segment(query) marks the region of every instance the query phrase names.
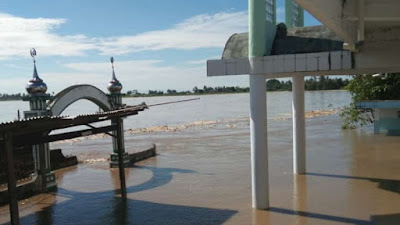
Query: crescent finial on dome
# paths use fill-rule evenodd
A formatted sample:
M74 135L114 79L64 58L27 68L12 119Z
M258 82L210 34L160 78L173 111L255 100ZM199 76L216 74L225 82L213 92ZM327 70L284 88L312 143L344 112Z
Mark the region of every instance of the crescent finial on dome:
M34 69L32 78L31 78L26 86L26 89L29 94L33 94L40 93L44 94L47 90L47 86L39 76L37 72L35 56L37 54L35 49L33 47L30 51L30 54L33 59Z

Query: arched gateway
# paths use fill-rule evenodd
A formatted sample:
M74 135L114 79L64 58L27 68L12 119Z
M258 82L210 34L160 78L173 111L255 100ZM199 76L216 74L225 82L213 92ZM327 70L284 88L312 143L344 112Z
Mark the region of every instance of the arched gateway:
M60 92L51 99L47 104L47 108L51 114L51 115L56 116L60 115L68 106L79 100L84 99L88 100L99 106L103 111L108 111L114 108L112 103L110 102L109 98L104 92L97 88L91 85L85 85L77 85L71 86L67 88Z
M36 52L33 48L30 53L33 58L34 66L33 77L29 81L26 87L26 89L29 95L23 100L30 102L30 110L24 112L24 117L27 118L43 116L58 116L69 106L78 100L85 99L90 101L97 105L104 111L108 111L117 109L123 106L121 92L122 86L115 75L113 63L115 61L111 57L112 69L112 78L108 85L109 95L94 86L85 84L81 85L73 85L63 90L54 96L46 94L47 86L39 76L37 72L35 58ZM45 179L37 179L40 181L47 181L38 184L41 188L39 189L48 189L56 186L55 177L54 173L51 170L50 161L51 161L49 143L45 143L43 144L33 145L32 148L34 164L34 173L39 176L45 176ZM111 155L110 166L115 167L119 165L118 160L118 148L116 136L117 131L113 131L112 139L113 145L113 152ZM123 122L121 118L111 120L112 125L120 124L119 128L122 135L122 146L124 146L123 129ZM129 165L129 157L125 150L126 149L121 149L123 156L123 165Z

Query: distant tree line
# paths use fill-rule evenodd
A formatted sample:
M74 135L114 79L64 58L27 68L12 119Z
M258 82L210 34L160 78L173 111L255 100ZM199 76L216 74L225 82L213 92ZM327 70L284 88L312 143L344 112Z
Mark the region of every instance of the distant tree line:
M183 95L192 95L207 94L228 93L240 93L249 92L249 87L244 87L246 88L236 86L236 87L232 86L212 87L203 86L203 88L195 86L191 91L181 91L173 90L169 89L166 91L149 90L148 93L141 93L135 90L129 91L126 92L126 96L136 97L153 96L164 96Z
M336 90L343 89L348 85L349 81L348 79L336 78L333 79L328 76L322 76L316 77L314 76L310 78L305 80L305 89L310 91L317 90Z
M22 98L26 95L24 94L19 93L15 94L12 94L0 93L0 101L4 101L17 100L22 100Z
M230 86L214 87L216 88L204 86L203 89L200 89L196 87L193 88L193 93L198 94L202 94L207 93L205 94L220 93L240 93L249 92L249 88L248 87L244 87L246 88L235 86L237 87Z
M150 90L146 93L141 93L136 90L130 90L123 94L124 96L129 97L161 96L188 95L211 94L236 93L242 93L249 92L249 87L229 86L212 87L204 86L202 88L197 86L190 90L184 91L180 91L169 89L166 91L154 90ZM331 78L328 76L321 76L317 77L313 76L305 79L305 90L313 91L316 90L333 90L344 89L347 84L349 83L349 79L335 78ZM290 80L283 81L275 79L269 79L266 83L266 87L268 91L292 91L292 81ZM26 94L17 93L19 94L0 94L0 101L15 100L21 100Z
M268 91L291 91L292 89L292 81L290 80L284 81L280 81L276 79L269 79L266 83L267 92Z
M242 93L249 92L249 87L228 86L216 87L211 87L203 86L203 88L195 86L191 91L184 91L180 92L175 90L168 89L165 93L164 91L150 90L146 93L140 93L135 90L127 91L126 95L134 97L150 96L173 95L180 95L207 94L230 93ZM349 79L335 78L331 78L328 76L322 76L318 77L315 76L305 79L305 90L311 91L318 90L335 90L344 89L347 84L349 83ZM283 81L275 79L269 79L266 83L266 87L268 91L292 91L292 81L290 80Z
M318 90L335 90L344 89L349 82L349 80L348 79L336 78L333 79L328 76L320 76L318 77L314 76L305 80L305 90L311 91ZM267 90L270 91L291 91L292 89L292 81L290 80L284 81L280 81L276 79L269 79L266 84Z

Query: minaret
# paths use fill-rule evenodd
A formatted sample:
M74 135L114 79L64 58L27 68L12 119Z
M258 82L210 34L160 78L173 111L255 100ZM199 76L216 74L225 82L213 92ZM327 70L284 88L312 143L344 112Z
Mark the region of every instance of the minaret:
M120 94L120 93L122 89L122 85L116 77L115 75L114 66L114 58L112 57L111 56L110 60L112 67L112 78L108 85L108 90L113 94Z
M47 90L47 86L39 76L37 72L35 56L36 56L36 51L33 47L30 51L30 53L33 59L34 68L33 73L32 80L31 78L26 86L26 89L29 94L44 94Z
M30 96L24 99L25 100L30 102L30 107L32 114L29 113L25 114L25 118L41 116L47 115L46 104L46 100L50 99L50 95L46 94L47 88L47 86L39 76L37 70L36 65L36 61L35 57L36 55L36 51L33 47L30 51L30 53L33 59L33 73L32 77L29 81L25 88L29 95Z
M122 105L122 94L121 96L122 85L118 79L116 78L114 68L114 58L112 57L111 56L110 60L112 67L112 77L108 85L107 89L108 89L110 93L109 97L112 103L113 107L113 109L117 109L121 107Z
M119 108L123 107L122 100L122 96L121 92L122 88L122 84L120 82L116 77L114 67L114 58L112 57L111 56L110 60L112 68L112 77L107 87L110 93L109 95L109 99L112 104L113 110L119 109ZM113 152L110 157L110 166L113 167L118 167L118 152L117 137L117 133L118 132L114 131L113 132L114 137L112 138L113 146ZM122 129L121 134L122 132L122 146L124 146L124 129L123 122L122 118L112 119L112 125L116 125L118 121L116 120L120 120L121 124L120 130L121 129ZM124 166L129 166L129 157L128 153L125 152L125 149L122 149L124 161Z
M31 57L32 55L34 65L32 78L31 78L26 86L26 90L29 95L22 100L29 101L30 105L30 111L24 111L24 117L27 118L45 116L49 116L50 114L47 108L46 100L52 99L50 95L46 94L47 86L39 76L37 71L35 58L36 54L36 51L33 47L30 51ZM46 191L52 188L56 187L56 182L54 172L51 171L50 162L50 151L48 142L43 144L35 145L32 146L33 157L35 166L35 175L39 176L37 188L41 191Z

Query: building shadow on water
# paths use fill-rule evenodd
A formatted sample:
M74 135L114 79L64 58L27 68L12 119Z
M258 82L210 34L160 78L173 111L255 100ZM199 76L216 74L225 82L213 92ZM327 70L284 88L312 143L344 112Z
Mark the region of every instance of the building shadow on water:
M214 225L223 223L237 213L237 211L226 209L216 209L200 207L184 206L129 199L122 199L114 195L120 190L114 190L99 192L87 193L64 189L59 187L57 193L60 196L67 197L68 200L58 203L51 204L40 211L21 218L21 224L38 224L42 225L59 224L123 224L167 224L189 224ZM141 166L138 169L146 169L152 171L153 175L151 179L141 184L127 187L127 193L133 193L151 189L165 185L172 181L173 177L173 173L196 173L195 171L172 168L161 168Z
M233 210L183 206L135 200L129 199L125 200L118 197L111 196L93 199L91 195L97 194L92 192L88 197L77 199L71 199L66 202L52 205L34 214L21 218L21 224L38 224L42 225L73 224L86 224L90 225L105 224L113 224L117 225L134 224L152 225L163 224L168 225L185 224L212 225L221 224L225 222L237 212Z
M306 175L311 176L329 177L334 178L352 179L357 180L364 180L378 183L378 188L400 194L400 180L385 179L375 178L371 178L352 176L343 175L325 174L319 173L307 172Z
M345 217L336 216L324 214L316 213L287 209L272 207L268 211L272 212L290 215L299 216L317 219L328 221L348 224L361 225L398 225L400 220L400 213L398 214L378 215L373 215L370 220L363 220Z
M135 166L135 168L148 170L152 172L152 176L151 179L144 183L135 186L127 187L127 192L129 193L133 193L145 190L147 190L162 186L167 184L172 181L174 172L175 173L179 173L183 174L190 173L197 173L196 171L184 169L172 168L162 168L146 166ZM120 190L117 191L120 192Z
M358 219L349 217L344 217L314 212L310 212L299 210L288 209L282 208L272 207L268 210L271 212L289 215L322 220L331 222L335 222L344 224L367 225L400 225L400 213L395 214L377 215L372 215L369 220ZM345 179L366 180L364 181L378 182L379 188L396 193L400 193L400 181L396 180L385 179L371 178L353 176L339 175L318 173L308 172L304 175L309 176L313 176L333 178ZM299 190L303 192L306 190Z

